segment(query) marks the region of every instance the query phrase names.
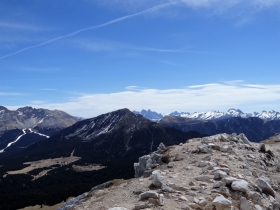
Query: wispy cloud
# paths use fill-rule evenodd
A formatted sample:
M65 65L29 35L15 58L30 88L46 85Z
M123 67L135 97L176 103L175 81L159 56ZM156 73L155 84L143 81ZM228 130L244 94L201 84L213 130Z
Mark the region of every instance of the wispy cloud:
M43 88L38 90L45 91L57 91L57 89L51 88Z
M14 92L0 92L0 96L21 96L25 94Z
M153 48L149 48L145 47L147 48L131 48L135 50L146 51L151 51L163 53L174 53L185 52L184 49L167 49Z
M21 68L17 68L17 71L25 72L29 72L44 73L50 73L62 71L62 68L56 67L48 67L44 68L40 67L36 68L37 67L19 67Z
M139 16L154 12L161 9L174 5L174 3L164 3L145 10L140 12L139 12L129 15L124 16L102 24L81 29L65 35L57 37L41 43L31 46L24 48L13 53L8 54L0 57L0 60L8 57L13 56L31 49L37 48L54 42L62 39L74 36L83 32L100 28L104 27L129 19Z
M249 84L233 81L234 82L204 84L200 85L188 86L176 89L152 89L133 86L128 87L125 91L113 93L99 94L83 94L76 97L72 97L68 101L61 103L50 103L40 104L40 107L63 110L73 115L85 117L92 117L107 112L126 107L132 110L150 109L165 113L170 112L175 110L180 111L190 111L188 112L198 111L219 110L223 111L233 107L240 108L241 110L250 112L255 111L261 111L258 109L271 109L280 110L280 85L271 85ZM30 105L39 107L37 104L28 104Z

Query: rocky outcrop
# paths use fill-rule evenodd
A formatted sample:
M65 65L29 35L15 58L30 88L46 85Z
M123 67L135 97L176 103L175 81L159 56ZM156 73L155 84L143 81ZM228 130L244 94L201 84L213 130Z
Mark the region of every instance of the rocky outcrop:
M279 187L280 181L280 173L276 170L280 160L280 144L269 145L265 144L265 151L260 151L260 144L249 142L245 135L230 134L219 134L213 136L188 140L186 143L177 146L165 147L162 143L159 147L157 151L147 156L140 157L138 162L135 166L135 173L137 178L125 181L119 186L106 188L106 193L104 190L98 194L104 195L101 198L96 196L89 197L84 201L73 207L73 209L108 209L112 208L139 209L198 209L205 210L209 209L224 210L238 209L245 210L262 210L266 209L273 210L279 209L280 205L279 203L280 195ZM168 153L169 163L161 161L154 161L166 156ZM200 149L202 145L208 150ZM139 168L143 172L141 177ZM217 149L219 148L229 148L227 149Z
M150 175L151 171L151 169L156 167L162 164L162 155L163 153L166 149L165 145L162 143L160 143L159 148L158 146L157 151L153 152L149 155L146 155L139 158L139 162L138 163L134 163L135 177L137 178L141 176L145 173L145 177L146 176Z

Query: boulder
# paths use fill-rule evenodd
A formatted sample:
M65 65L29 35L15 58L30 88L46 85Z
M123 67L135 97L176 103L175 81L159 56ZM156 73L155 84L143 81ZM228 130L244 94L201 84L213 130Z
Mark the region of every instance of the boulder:
M256 182L257 182L257 186L264 192L274 197L275 197L276 193L268 182L267 178L263 177L259 177Z
M247 181L243 180L235 180L237 181L233 181L231 185L231 188L235 191L245 192L249 190L249 183Z
M155 170L152 174L153 174L153 179L152 181L153 185L154 185L159 188L161 188L161 187L163 184L167 186L169 185L169 183L167 179L162 175L161 174L159 170Z
M150 154L151 155L146 155L139 158L138 163L134 163L135 177L136 178L137 178L141 177L144 173L145 171L149 171L153 168L161 164L162 164L162 156L163 150L164 152L166 148L165 148L164 144L160 143L160 144L157 151Z
M230 210L232 205L232 202L224 197L223 195L220 195L218 196L213 200L212 205L214 205L215 206L217 210Z

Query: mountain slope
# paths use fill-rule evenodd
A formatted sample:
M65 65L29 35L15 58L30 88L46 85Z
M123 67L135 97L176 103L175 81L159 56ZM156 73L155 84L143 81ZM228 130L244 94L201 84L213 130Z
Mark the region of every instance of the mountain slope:
M161 144L158 150L152 153L139 158L139 162L134 165L136 178L128 180L113 180L98 186L93 187L90 191L68 201L61 206L58 210L86 210L90 209L95 210L105 209L114 210L149 209L158 210L162 209L171 210L187 209L206 210L228 210L232 209L251 210L259 210L266 209L275 210L279 209L280 203L280 192L279 188L280 176L280 143L268 143L262 144L249 142L244 134L237 135L235 134L218 134L213 136L193 139L184 144L174 145L167 147ZM138 168L144 169L145 174L139 174ZM163 158L168 156L169 159L164 158L165 162L162 162ZM158 165L151 169L152 164Z
M66 113L61 111L55 110L51 111L46 109L35 109L31 107L26 107L20 108L14 111L11 111L4 107L0 105L0 158L20 151L35 142L44 139L60 130L76 123L77 119Z
M90 189L90 186L98 184L114 178L129 178L133 177L133 163L142 155L150 152L156 149L161 141L167 145L177 144L185 141L190 138L203 136L196 132L191 132L187 133L152 122L140 115L135 115L127 109L122 109L90 119L80 121L73 125L58 132L47 140L43 140L30 146L20 153L16 154L8 159L0 161L0 175L5 175L0 184L0 203L4 206L11 205L12 201L7 198L18 196L22 198L9 209L13 209L33 204L39 204L42 200L48 204L53 204L58 203L68 197L77 195ZM29 166L22 164L27 162L32 165L38 167L38 162L45 163L52 161L57 162L60 164L44 166L48 172L43 176L33 181L32 175L37 176L39 172L43 172L43 168L38 168L37 171L29 171L25 168ZM95 170L78 172L74 169L78 167L82 168L97 164L104 167L99 170ZM33 197L32 203L28 198L32 195ZM74 158L76 162L71 162L70 158ZM23 174L21 170L29 172ZM61 164L62 159L65 164ZM22 190L18 191L24 185Z
M246 118L237 117L220 120L195 120L187 118L181 117L171 116L166 116L158 123L165 126L172 127L186 132L191 131L195 131L206 134L211 135L222 133L229 133L227 134L236 133L243 133L247 136L249 140L255 142L259 142L272 136L276 133L280 132L280 121L278 120L266 121L256 117Z

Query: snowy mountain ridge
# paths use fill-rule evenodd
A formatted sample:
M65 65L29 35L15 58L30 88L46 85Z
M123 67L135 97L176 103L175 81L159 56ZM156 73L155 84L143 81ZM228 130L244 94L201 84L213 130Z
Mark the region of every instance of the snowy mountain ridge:
M249 118L250 117L257 117L261 119L269 121L274 120L280 120L280 112L275 111L273 110L269 111L265 111L250 113L244 113L239 109L230 108L227 112L214 111L202 112L196 112L192 113L186 112L179 112L175 111L168 114L164 114L158 113L150 110L143 110L140 112L134 111L135 114L140 114L149 119L153 121L157 121L161 120L164 116L176 116L188 118L196 120L218 120L225 119L233 117Z

